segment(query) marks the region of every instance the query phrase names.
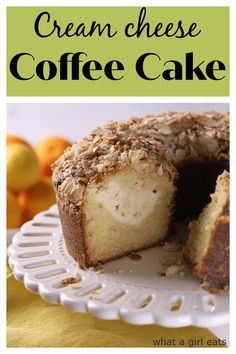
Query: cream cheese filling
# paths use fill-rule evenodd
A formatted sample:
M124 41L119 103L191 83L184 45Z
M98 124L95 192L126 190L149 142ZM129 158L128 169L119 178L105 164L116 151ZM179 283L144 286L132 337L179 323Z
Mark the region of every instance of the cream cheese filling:
M94 194L94 201L107 210L117 222L128 225L136 225L142 223L146 219L148 215L152 213L155 207L162 196L160 191L158 191L157 181L152 183L138 180L136 181L131 181L126 185L117 178L114 177L101 187L89 191Z

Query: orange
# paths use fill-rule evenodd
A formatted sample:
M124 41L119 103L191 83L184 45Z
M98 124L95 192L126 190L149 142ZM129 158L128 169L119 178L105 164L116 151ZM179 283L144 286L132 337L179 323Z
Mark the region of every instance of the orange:
M31 148L31 145L24 139L18 136L14 135L7 135L7 141L6 139L7 145L14 143L21 143L26 145Z
M47 178L39 180L35 185L24 191L20 192L17 198L19 204L23 212L24 221L31 220L34 216L36 214L47 209L55 203L55 196L53 186L51 180Z
M41 166L42 174L42 176L51 176L52 172L50 166L63 154L65 149L70 146L71 146L71 143L67 140L63 138L55 136L51 136L43 139L35 146L35 151Z
M11 191L7 190L7 228L19 228L22 222L22 213L19 205L15 196Z

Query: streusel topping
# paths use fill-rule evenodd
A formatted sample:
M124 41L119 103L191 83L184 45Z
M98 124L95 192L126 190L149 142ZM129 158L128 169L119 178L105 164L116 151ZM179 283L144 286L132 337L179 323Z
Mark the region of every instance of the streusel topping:
M68 201L72 203L80 203L86 186L90 184L97 183L102 176L112 173L132 163L143 161L155 163L157 167L157 174L167 173L174 178L177 174L174 166L178 166L185 159L224 160L229 160L229 114L224 115L217 113L173 113L150 116L142 118L131 118L126 121L116 122L109 122L103 126L98 127L88 136L77 142L62 155L53 165L53 181L55 187L60 194L69 196Z

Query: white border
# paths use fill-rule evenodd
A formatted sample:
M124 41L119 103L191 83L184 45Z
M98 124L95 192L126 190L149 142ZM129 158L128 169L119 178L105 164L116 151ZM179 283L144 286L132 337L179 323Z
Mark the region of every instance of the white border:
M0 194L2 197L2 203L6 204L6 187L5 189L6 181L5 159L6 153L5 141L6 129L6 91L5 87L6 77L6 73L5 69L6 65L6 54L4 48L6 48L5 27L5 9L1 8L0 15L0 40L2 48L2 52L0 58L0 77L2 78L0 81L0 117L1 115L0 124L0 148L1 156L5 156L0 160L3 165L0 170ZM1 236L0 241L0 284L5 284L1 288L5 291L6 277L6 250L4 246L6 234L6 212L5 208L1 208L0 222L0 232ZM0 304L0 311L2 315L0 319L0 327L1 331L0 340L0 348L5 347L6 339L6 292L2 290L2 300Z
M99 0L99 4L97 0L66 0L62 1L58 0L34 0L34 2L31 0L2 0L1 3L5 6L92 6L90 7L97 6L157 6L229 6L233 4L233 0L191 0L193 1L185 0L178 0L178 2L175 0L114 0Z
M6 113L6 103L15 102L79 102L178 102L230 102L231 117L231 210L236 210L236 196L235 182L235 167L236 123L236 91L235 87L236 83L236 69L235 65L236 61L235 46L232 38L236 32L236 7L235 0L178 0L130 0L128 5L128 0L115 0L111 1L107 0L84 0L80 1L76 0L66 0L59 2L61 0L0 0L0 38L1 48L6 48L6 29L5 14L6 6L231 6L231 54L230 58L231 66L231 95L229 100L227 97L21 97L23 98L6 97L6 51L1 50L0 67L0 103L1 107L0 118L0 146L1 156L5 156ZM1 222L0 231L1 235L0 274L0 284L5 284L5 222ZM5 340L6 330L5 292L2 291L0 304L1 322L0 346L4 349L6 344ZM235 321L234 317L236 305L234 300L235 298L235 288L234 281L231 281L231 345L229 350L232 351L235 347L235 335L232 330L235 326ZM73 348L37 348L33 349L15 348L17 349L10 348L3 351L26 353L25 351L35 352L43 350L53 352L60 351L68 353L79 349ZM6 195L5 186L5 168L0 168L1 191L2 201L1 205L4 205L4 199ZM236 232L235 223L235 219L231 211L231 253L233 248L235 252L235 236ZM234 273L235 263L231 256L231 277ZM5 210L1 206L1 220L5 220ZM129 350L138 351L144 350L140 348L131 349ZM95 348L101 352L105 350L102 348ZM148 348L148 350L156 350L157 348ZM177 353L183 349L176 348ZM160 348L164 351L169 351L169 349ZM96 349L86 349L92 352ZM115 347L114 352L120 349ZM83 348L79 348L80 352L84 350ZM198 348L193 348L193 350L198 350ZM212 349L203 349L207 351Z

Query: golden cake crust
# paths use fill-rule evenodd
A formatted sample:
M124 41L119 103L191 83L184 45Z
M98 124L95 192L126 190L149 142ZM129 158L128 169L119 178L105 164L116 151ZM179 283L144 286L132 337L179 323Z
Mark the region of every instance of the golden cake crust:
M212 225L210 239L206 253L198 265L193 264L192 259L190 248L185 250L185 256L186 258L192 266L192 272L202 280L202 287L212 293L217 294L223 293L229 291L229 218L230 220L229 211L229 173L225 170L218 178L224 189L225 194L228 195L220 214L214 221L214 225ZM190 227L191 229L191 222Z
M212 293L217 294L228 292L229 288L229 208L225 207L223 211L221 216L216 221L211 233L211 238L210 243L207 254L204 257L199 267L193 267L193 273L197 276L202 279L202 287Z

